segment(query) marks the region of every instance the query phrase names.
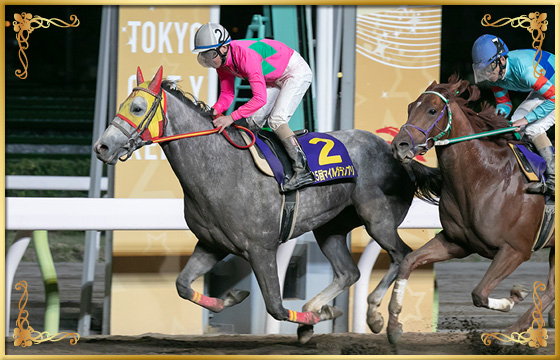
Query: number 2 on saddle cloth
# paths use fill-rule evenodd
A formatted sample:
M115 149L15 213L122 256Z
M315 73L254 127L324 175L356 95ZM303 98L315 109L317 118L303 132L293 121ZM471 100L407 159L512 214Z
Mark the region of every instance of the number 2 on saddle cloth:
M309 168L314 175L316 181L312 185L339 179L348 179L358 176L357 171L354 166L345 146L337 139L328 134L311 132L297 137L306 155ZM284 148L274 133L264 130L259 130L257 134L255 143L268 162L279 185L283 184L285 179L290 177L293 172L290 159L285 152Z

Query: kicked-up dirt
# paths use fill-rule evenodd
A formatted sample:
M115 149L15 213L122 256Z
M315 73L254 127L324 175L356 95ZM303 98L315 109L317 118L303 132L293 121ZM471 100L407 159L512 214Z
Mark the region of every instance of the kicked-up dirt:
M553 330L549 330L546 347L533 348L528 345L513 344L503 345L493 343L489 346L484 345L480 337L481 333L473 330L467 331L431 333L404 333L399 343L395 345L389 344L385 334L380 335L345 333L316 335L305 345L298 344L297 335L212 335L190 336L171 336L156 334L148 334L140 336L104 336L100 335L80 338L76 345L71 345L67 338L57 342L46 342L26 347L14 346L13 339L6 338L6 355L13 355L224 355L403 355L554 355L555 342Z

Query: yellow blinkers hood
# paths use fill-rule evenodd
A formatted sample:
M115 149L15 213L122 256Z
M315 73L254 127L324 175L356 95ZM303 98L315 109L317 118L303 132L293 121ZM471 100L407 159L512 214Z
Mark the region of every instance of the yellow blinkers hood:
M149 124L145 131L142 132L141 137L145 141L157 139L163 135L163 130L165 118L167 111L167 100L165 91L161 91L162 69L161 66L152 81L144 81L140 68L138 66L137 77L137 86L122 105L117 116L135 128L139 133L145 125L144 122L149 120ZM139 116L132 114L130 110L132 101L138 97L144 98L147 104L146 112ZM161 92L161 100L150 119L145 117L150 116L150 110Z

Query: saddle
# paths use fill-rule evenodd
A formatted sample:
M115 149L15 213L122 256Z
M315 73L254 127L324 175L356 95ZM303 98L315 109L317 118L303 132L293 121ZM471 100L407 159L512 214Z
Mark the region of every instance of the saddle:
M515 155L519 165L522 171L525 175L528 180L532 182L545 181L544 173L546 169L546 162L541 156L530 150L523 145L517 144L517 145L509 143L509 145Z
M546 181L544 173L546 168L546 161L540 156L523 145L508 144L514 153L522 171L530 182ZM547 198L541 221L539 232L536 237L532 249L533 252L542 249L550 239L554 231L555 209L554 202Z
M309 169L314 173L315 182L309 186L324 182L342 179L350 179L357 176L357 172L345 147L339 140L327 134L319 133L310 133L306 130L294 131L307 157ZM251 154L258 169L264 174L275 178L280 186L293 175L292 161L278 138L273 132L261 129L255 132L255 146L249 148ZM294 228L300 192L296 190L283 194L283 207L281 218L280 241L285 243L290 237ZM242 136L247 145L252 141L247 134L241 131Z
M350 179L358 176L357 172L345 147L339 140L327 134L311 132L300 130L295 133L307 157L309 169L314 173L315 181L312 185L342 179ZM280 185L293 174L292 162L280 141L273 132L265 130L258 130L255 134L255 147L251 147L250 151L257 167L266 175L274 177ZM246 144L250 143L250 137L241 132Z

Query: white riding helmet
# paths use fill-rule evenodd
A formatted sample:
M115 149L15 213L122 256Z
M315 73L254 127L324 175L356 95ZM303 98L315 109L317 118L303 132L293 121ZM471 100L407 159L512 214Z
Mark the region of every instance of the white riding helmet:
M228 44L231 40L231 38L228 32L222 25L215 23L210 23L210 22L201 26L197 31L194 40L195 48L191 51L196 54L206 51L219 48L220 46Z

